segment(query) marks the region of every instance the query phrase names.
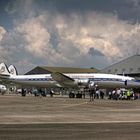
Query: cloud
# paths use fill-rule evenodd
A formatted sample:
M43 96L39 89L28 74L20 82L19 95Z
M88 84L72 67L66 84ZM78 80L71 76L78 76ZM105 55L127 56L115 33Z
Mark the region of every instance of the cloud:
M9 1L6 6L5 9L5 10L8 14L12 15L16 14L18 16L23 16L21 17L32 15L33 7L35 6L33 6L34 4L34 0L23 0L25 1L21 0L17 0L13 1Z
M8 14L13 14L17 12L17 10L16 6L17 8L16 3L10 3L10 2L6 5L5 10Z
M37 56L41 56L45 52L45 48L49 47L50 43L49 45L50 35L47 29L48 28L45 28L42 22L43 22L42 20L42 16L39 16L39 17L26 20L24 23L20 24L16 27L16 31L21 34L22 34L23 37L26 43L26 46L24 46L26 50L33 54Z
M131 5L135 8L139 8L140 5L140 1L138 0L125 0L126 3Z
M11 30L7 31L2 27L0 27L0 53L1 57L9 63L13 63L18 66L21 71L21 66L27 67L27 69L37 65L58 66L93 67L102 68L106 66L122 59L126 57L139 47L140 41L140 27L139 23L132 24L128 21L119 20L116 14L105 13L92 11L81 13L72 12L68 14L63 14L56 11L52 13L47 10L43 11L37 11L37 13L34 11L30 12L35 14L30 14L29 11L29 16L25 17L24 16L20 19L16 19L14 22L14 26ZM32 4L31 0L29 5L25 4L25 8L28 12Z
M2 61L6 59L5 55L6 56L7 55L7 51L5 51L4 47L2 45L2 41L6 33L6 31L1 25L0 28L0 58Z
M3 39L4 35L6 32L6 30L2 27L0 25L0 41Z
M90 48L88 53L93 56L104 56L104 54L103 54L99 51L93 48Z

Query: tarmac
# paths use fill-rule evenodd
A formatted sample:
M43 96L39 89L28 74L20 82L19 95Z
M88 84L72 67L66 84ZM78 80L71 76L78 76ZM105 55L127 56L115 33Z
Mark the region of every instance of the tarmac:
M67 140L94 140L92 139L101 140L140 140L140 100L131 100L129 101L125 100L121 101L121 100L115 101L117 100L99 99L95 99L94 102L90 102L88 96L84 99L71 99L65 96L58 95L54 97L36 97L29 95L25 97L21 97L21 95L13 94L8 94L4 95L0 95L0 140L26 140L33 140L31 139L38 140L46 139L51 140Z

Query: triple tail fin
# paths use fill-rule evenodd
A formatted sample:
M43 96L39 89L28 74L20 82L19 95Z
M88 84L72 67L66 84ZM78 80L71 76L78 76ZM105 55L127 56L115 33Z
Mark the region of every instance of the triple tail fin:
M9 76L10 76L10 73L8 69L6 64L5 63L1 63L0 66L0 75Z
M16 67L12 65L11 64L8 68L8 72L9 71L11 75L18 75Z

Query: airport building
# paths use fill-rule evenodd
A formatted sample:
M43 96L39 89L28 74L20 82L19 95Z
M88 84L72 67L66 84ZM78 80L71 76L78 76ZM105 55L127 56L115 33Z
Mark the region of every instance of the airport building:
M134 55L130 57L112 65L101 70L100 72L104 73L113 74L126 75L134 77L140 77L140 55L136 54L138 55ZM100 71L95 68L80 68L64 67L50 67L42 66L38 66L36 67L25 74L25 75L36 74L50 74L54 72L67 73L95 73Z
M67 73L94 73L98 72L98 70L94 68L78 68L64 67L50 67L42 66L38 66L36 67L25 74L25 75L38 74L50 74L54 72Z
M100 71L103 73L114 74L126 75L134 77L140 78L140 55L136 54L138 55L136 55L129 57L128 58L123 60L108 67Z
M140 55L136 54L138 55L136 55L129 57L128 58L123 60L108 67L100 71L102 74L103 73L113 74L126 75L137 78L140 78ZM25 75L38 74L50 74L54 72L65 73L98 73L99 71L100 70L98 70L94 68L79 68L63 67L50 67L42 66L38 66L36 67L25 74ZM55 92L58 91L56 88ZM105 90L104 92L106 92Z

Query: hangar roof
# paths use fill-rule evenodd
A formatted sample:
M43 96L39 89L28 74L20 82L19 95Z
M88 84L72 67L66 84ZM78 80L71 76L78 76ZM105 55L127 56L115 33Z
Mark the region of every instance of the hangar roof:
M49 74L53 72L68 73L96 73L98 70L94 68L78 68L64 67L50 67L42 66L38 66L36 67L30 71L25 74L25 75L32 74Z
M140 74L140 55L136 54L138 55L136 55L129 57L128 58L123 60L108 67L100 71L106 73L121 74L126 74L131 75L136 74Z

